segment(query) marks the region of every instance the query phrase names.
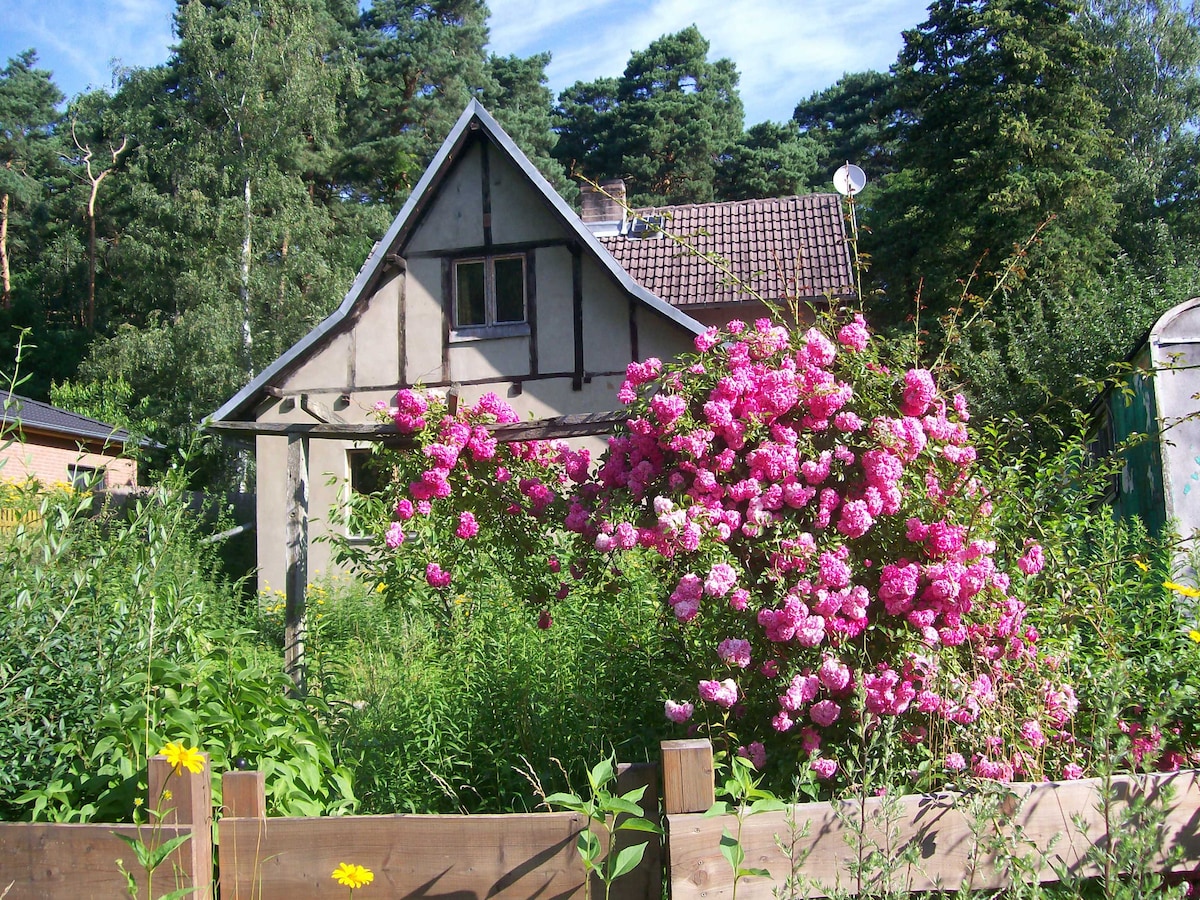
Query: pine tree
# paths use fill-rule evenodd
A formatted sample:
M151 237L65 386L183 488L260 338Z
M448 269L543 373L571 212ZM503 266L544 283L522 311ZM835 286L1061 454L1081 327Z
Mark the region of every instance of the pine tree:
M935 312L944 312L962 296L962 283L981 262L980 272L994 271L1036 234L1022 267L1037 272L1044 286L1056 291L1096 271L1114 250L1110 236L1116 212L1110 179L1100 162L1113 149L1104 125L1103 109L1084 75L1103 61L1103 53L1087 40L1077 20L1081 8L1077 0L934 0L926 23L906 33L896 68L896 172L888 178L876 212L871 246L878 272L897 312L904 313L921 283L923 301Z
M10 60L0 74L0 308L9 309L13 300L13 249L22 247L27 237L28 221L18 216L41 198L60 146L54 127L59 118L57 107L64 99L60 90L54 85L50 71L36 69L36 51L27 50Z

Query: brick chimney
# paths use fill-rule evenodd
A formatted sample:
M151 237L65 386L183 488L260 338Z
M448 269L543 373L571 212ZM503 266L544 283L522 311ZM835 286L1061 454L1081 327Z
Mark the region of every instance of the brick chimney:
M626 194L625 182L620 178L599 181L600 190L585 182L581 189L581 220L595 235L604 236L620 234L626 215L625 204Z

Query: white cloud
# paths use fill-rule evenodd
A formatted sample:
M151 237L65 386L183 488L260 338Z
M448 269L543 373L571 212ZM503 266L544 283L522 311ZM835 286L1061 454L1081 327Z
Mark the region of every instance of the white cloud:
M491 0L492 47L498 52L527 55L547 48L554 53L548 76L556 92L576 81L621 74L632 50L641 49L660 36L695 24L711 44L710 58L729 57L741 72L741 93L749 122L788 118L797 102L833 83L846 72L888 68L901 47L901 32L926 18L924 0L807 0L759 0L753 3L716 0L588 0L573 4L540 0Z
M6 0L6 22L0 33L0 58L7 59L24 49L36 47L40 65L53 71L56 82L69 97L90 87L110 87L113 60L129 66L150 66L166 61L172 37L171 18L174 8L173 0L101 0L97 2L72 2L68 0Z

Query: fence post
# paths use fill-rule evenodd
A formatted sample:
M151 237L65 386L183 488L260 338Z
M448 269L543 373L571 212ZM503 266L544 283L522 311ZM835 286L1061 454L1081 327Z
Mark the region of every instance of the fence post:
M188 896L197 900L212 900L213 854L212 829L212 795L209 754L202 753L203 765L199 774L185 768L177 772L162 754L150 758L148 777L148 805L151 813L161 825L190 826L191 838L171 856L184 872L190 876L194 890Z
M707 739L670 740L661 743L664 813L669 816L684 813L706 812L715 803L715 793L712 743Z
M612 897L616 900L660 900L662 893L662 838L652 833L636 831L620 831L615 836L615 846L608 852L617 852L630 845L648 843L641 862L637 867L612 885ZM640 787L646 787L640 804L646 818L657 823L661 820L659 793L659 767L652 763L619 763L617 767L616 793L622 795ZM594 889L592 896L600 896Z
M222 806L225 817L234 818L266 818L265 802L265 774L259 771L227 771L222 776Z

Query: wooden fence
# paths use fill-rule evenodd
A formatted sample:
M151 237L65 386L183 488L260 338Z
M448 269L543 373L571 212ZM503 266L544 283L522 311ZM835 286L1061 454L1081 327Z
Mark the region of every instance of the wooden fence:
M1115 841L1148 839L1152 849L1141 861L1151 871L1187 874L1200 872L1200 772L1188 770L1175 773L1116 777L1106 784L1099 779L996 786L996 791L969 795L949 792L896 798L890 803L878 797L830 803L803 803L786 812L762 813L744 818L740 834L746 867L769 869L771 878L745 877L738 885L737 896L743 900L764 900L793 873L804 882L797 896L822 897L833 891L855 894L865 888L916 891L1000 888L1013 878L1046 882L1102 874L1089 850L1094 845L1103 855L1115 851ZM712 805L712 746L706 741L665 742L663 758L671 900L716 900L733 896L733 873L719 850L723 833L738 834L734 816L708 817L701 814ZM857 863L876 849L889 861L911 853L914 861L891 872L884 886L878 866L868 868L861 883L854 875ZM1135 812L1143 802L1166 813L1162 823L1155 824L1154 815ZM778 844L791 844L792 858L802 862L795 872Z
M211 900L213 893L212 792L206 754L202 773L175 772L162 755L151 759L149 769L149 806L154 812L146 825L0 823L0 896L7 900L78 900L129 897L127 882L116 862L120 859L138 884L140 898L157 898L177 888L193 888L188 898ZM154 873L152 881L138 865L135 850L116 835L126 835L154 848L180 835L191 835Z
M223 815L218 824L219 885L213 879L211 773L175 773L162 757L153 758L149 805L163 812L159 826L0 824L0 896L10 900L128 896L117 858L138 878L140 897L154 899L181 886L202 900L299 900L340 895L330 873L342 862L367 866L376 878L363 897L543 898L585 897L585 872L574 845L588 821L573 813L453 816L398 815L331 818L266 818L263 775L256 772L232 772L222 775ZM739 835L748 866L769 869L771 878L746 877L737 885L744 900L770 897L790 874L804 881L799 897L883 887L878 870L855 878L856 860L876 849L889 860L911 853L912 861L889 871L887 888L914 891L996 888L1015 877L1048 881L1099 874L1091 846L1107 854L1121 838L1150 839L1144 864L1159 872L1200 873L1200 773L1188 771L1171 774L1011 786L970 796L955 793L797 805L788 812L746 816ZM672 900L732 897L733 875L720 850L722 834L739 832L734 816L704 817L714 798L712 746L707 740L663 742L661 766L622 766L617 790L647 785L647 799L660 797L667 838L661 845L653 839L641 867L615 883L613 895L621 900L659 900L664 870ZM137 866L135 852L115 834L134 836L152 845L186 833L192 835L155 874L152 890ZM1163 813L1161 821L1136 811L1142 800ZM795 872L779 845L782 841L802 863ZM636 842L654 836L627 831ZM594 882L591 896L603 896Z

